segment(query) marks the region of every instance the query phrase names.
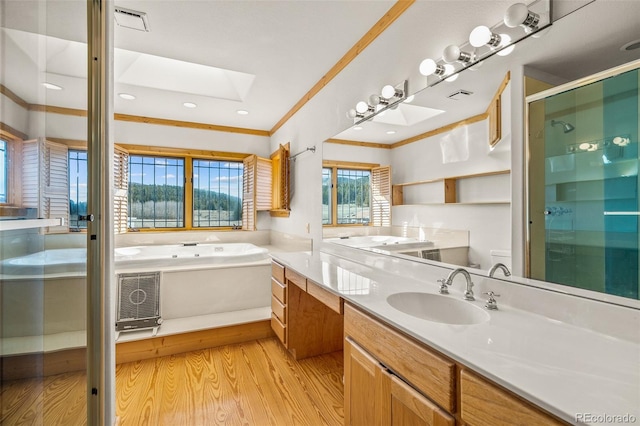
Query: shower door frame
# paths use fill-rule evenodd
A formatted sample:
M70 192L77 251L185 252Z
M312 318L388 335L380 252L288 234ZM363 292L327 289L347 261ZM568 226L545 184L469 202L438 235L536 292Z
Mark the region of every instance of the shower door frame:
M524 200L523 223L525 239L524 244L524 274L526 278L531 278L531 257L532 253L531 246L532 242L531 227L533 217L531 213L531 207L530 174L532 157L531 153L530 128L529 120L531 103L540 100L575 89L583 87L623 73L640 69L640 59L564 84L525 97L524 134L525 148L523 193L525 194ZM637 300L609 294L593 291L558 283L544 282L546 288L564 293L626 306L636 307Z

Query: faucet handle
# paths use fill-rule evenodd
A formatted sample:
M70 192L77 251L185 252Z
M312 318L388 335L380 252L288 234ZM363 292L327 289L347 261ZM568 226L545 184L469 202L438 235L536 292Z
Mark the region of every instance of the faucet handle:
M486 308L490 310L496 310L498 309L497 302L494 297L500 297L500 294L498 294L492 291L488 291L490 292L483 292L483 294L485 294L489 296L489 297L485 305Z
M442 294L449 294L448 288L447 285L447 280L445 279L440 279L436 281L440 283L439 293Z

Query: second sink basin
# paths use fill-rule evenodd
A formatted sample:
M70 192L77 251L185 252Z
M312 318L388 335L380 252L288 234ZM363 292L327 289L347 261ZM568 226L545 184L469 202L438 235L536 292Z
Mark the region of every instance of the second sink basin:
M482 323L489 319L489 314L481 308L478 307L467 301L455 299L449 296L443 296L434 294L413 292L404 292L390 295L386 301L394 308L409 315L422 319L435 322L458 325L465 325Z

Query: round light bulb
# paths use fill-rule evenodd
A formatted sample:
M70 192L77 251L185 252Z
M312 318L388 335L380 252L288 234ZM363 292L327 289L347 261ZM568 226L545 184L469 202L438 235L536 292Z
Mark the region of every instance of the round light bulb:
M372 94L369 98L369 104L373 106L377 106L379 105L381 100L379 96L375 94Z
M491 30L485 26L478 26L470 33L469 40L470 44L475 47L481 47L487 44L491 40L492 34Z
M396 95L396 89L391 85L385 85L382 89L381 93L383 98L387 99L390 99Z
M584 150L589 150L591 148L591 144L587 142L586 142L579 144L579 149Z
M358 113L363 114L368 111L368 107L369 108L367 103L363 101L361 101L356 104L356 108L355 108Z
M515 48L515 45L510 45L512 40L510 36L506 34L500 34L501 39L501 43L500 47L507 46L498 52L497 55L502 56L506 56L513 52Z
M437 68L437 66L436 62L432 59L429 58L424 60L420 63L419 69L420 73L424 76L428 76L434 74Z
M529 13L529 11L526 5L522 3L516 3L509 7L506 12L504 18L504 22L506 26L511 28L515 28L521 24L525 21Z
M447 75L451 74L455 72L455 68L453 65L449 64L445 64L444 66L445 70L445 75ZM450 82L456 81L459 76L459 74L455 74L445 78L445 81Z
M452 63L456 61L460 58L461 51L459 47L455 45L449 45L444 49L443 53L443 57L444 61L448 63Z
M346 114L348 118L355 119L357 115L357 113L355 109L349 109Z

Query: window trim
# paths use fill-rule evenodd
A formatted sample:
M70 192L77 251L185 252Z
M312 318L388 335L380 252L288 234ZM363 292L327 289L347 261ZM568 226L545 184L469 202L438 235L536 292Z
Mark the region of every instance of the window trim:
M21 206L21 193L19 185L22 180L22 166L21 153L23 140L22 135L18 135L16 130L10 128L2 123L0 123L0 139L6 142L7 168L6 184L7 186L6 202L0 202L0 206ZM14 130L16 134L12 133Z
M331 208L331 224L323 224L323 228L326 227L328 228L333 227L373 226L371 221L367 224L337 224L337 173L338 169L355 170L359 170L372 172L374 168L380 167L380 164L374 163L351 162L332 160L324 160L322 164L322 169L331 169L331 186L330 190ZM372 207L370 204L370 210Z
M185 160L185 180L184 191L185 195L184 206L184 227L164 228L136 228L135 232L165 232L188 231L221 231L234 230L232 226L224 227L193 227L193 160L204 160L241 162L252 154L239 153L193 149L185 149L142 145L120 144L116 144L116 146L128 152L130 156L140 155L147 156L181 158Z

